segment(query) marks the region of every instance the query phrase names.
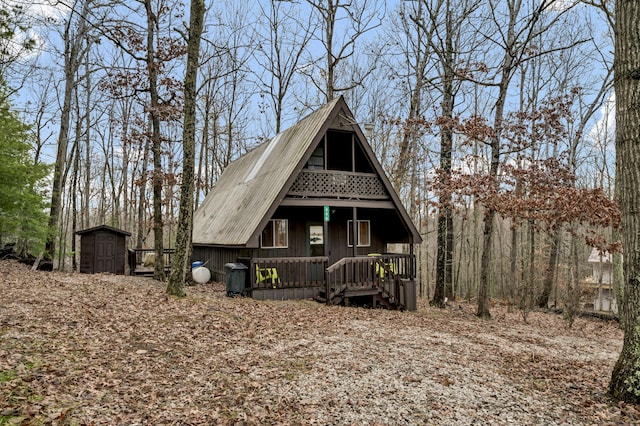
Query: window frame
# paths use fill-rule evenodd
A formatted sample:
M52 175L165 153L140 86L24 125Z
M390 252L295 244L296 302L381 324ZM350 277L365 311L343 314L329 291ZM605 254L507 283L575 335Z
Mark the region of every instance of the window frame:
M358 238L357 247L371 247L371 220L357 220L357 234ZM347 220L347 247L353 247L353 244L351 236L351 232L353 220ZM361 230L360 225L365 223L367 224L367 230L366 234L367 240L367 244L362 244L362 234Z
M260 235L260 247L264 249L285 249L289 248L288 243L288 219L270 219ZM277 245L278 239L277 237L278 235L277 231L278 227L276 224L278 222L284 222L284 245ZM265 246L263 243L263 237L265 233L269 228L271 229L273 245L269 246Z

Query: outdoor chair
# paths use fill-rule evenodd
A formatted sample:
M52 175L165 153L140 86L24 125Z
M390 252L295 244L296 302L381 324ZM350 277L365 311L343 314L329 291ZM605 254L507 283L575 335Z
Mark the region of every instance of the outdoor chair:
M276 284L280 284L281 282L275 267L267 267L261 268L256 264L256 283L261 284L267 283L275 285Z
M375 264L375 274L381 276L379 277L385 279L385 268L381 266L379 262L375 260L374 266ZM398 273L397 272L397 268L396 265L392 262L386 262L382 261L387 268L394 274ZM375 257L377 258L382 256L381 254L377 253L371 253L367 255L370 257Z

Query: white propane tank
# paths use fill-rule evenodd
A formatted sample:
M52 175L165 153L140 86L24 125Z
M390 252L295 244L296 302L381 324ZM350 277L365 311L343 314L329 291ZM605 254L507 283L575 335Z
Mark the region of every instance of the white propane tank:
M207 283L210 280L211 276L209 269L203 266L201 266L196 268L192 269L192 273L193 279L196 283L201 284Z

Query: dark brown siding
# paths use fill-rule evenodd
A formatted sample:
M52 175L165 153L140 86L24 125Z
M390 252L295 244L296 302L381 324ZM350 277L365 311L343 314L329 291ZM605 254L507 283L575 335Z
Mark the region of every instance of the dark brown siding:
M115 268L115 274L125 274L126 262L126 236L119 234L121 235L117 235L116 251Z
M94 267L95 265L93 260L95 257L95 233L89 233L81 236L80 261L80 273L94 273Z
M251 257L253 250L245 249L220 247L198 246L194 246L192 255L193 261L200 261L205 262L207 268L211 271L212 281L223 282L225 281L225 274L224 265L228 263L233 263L242 261Z
M100 273L104 272L108 273L121 274L125 274L126 258L126 238L124 234L107 229L97 228L95 230L81 234L80 251L80 273Z
M248 260L252 258L270 258L301 257L312 256L309 250L307 233L309 224L321 225L323 221L323 207L280 207L273 216L274 219L287 219L289 227L288 232L288 248L251 249L199 246L193 246L193 260L206 262L206 266L211 270L212 280L223 282L225 277L224 264L234 262L240 262L248 264ZM367 255L371 253L384 253L386 249L386 243L391 241L384 237L390 237L395 234L406 235L406 231L398 228L399 221L393 210L358 209L358 220L369 220L371 228L371 245L367 247L357 247L357 255ZM348 247L347 240L347 222L352 219L353 212L352 208L333 208L328 225L329 229L329 264L333 263L344 257L350 257L354 254L352 247ZM327 240L325 235L325 245Z

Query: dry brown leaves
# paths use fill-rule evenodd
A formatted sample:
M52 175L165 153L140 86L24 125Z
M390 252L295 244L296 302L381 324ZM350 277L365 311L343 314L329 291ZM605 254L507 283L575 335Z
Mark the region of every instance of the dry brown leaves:
M163 285L149 279L118 276L36 272L12 261L0 262L0 424L146 424L150 425L251 424L367 424L371 425L424 424L466 425L477 424L631 424L638 420L638 407L614 403L605 395L609 375L621 347L622 334L613 324L580 318L569 331L559 315L530 313L529 324L523 324L518 313L495 306L493 321L475 319L472 306L457 306L442 311L422 304L418 312L410 313L325 306L312 301L259 302L249 299L225 297L224 285L212 284L188 288L189 297L182 299L166 298Z

